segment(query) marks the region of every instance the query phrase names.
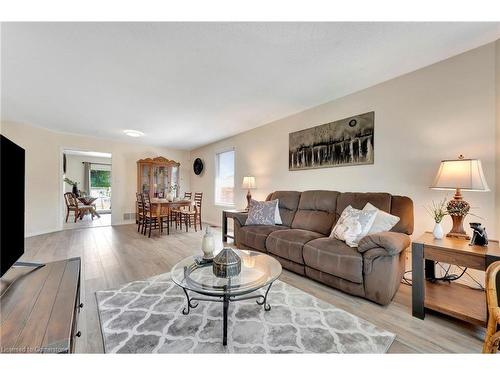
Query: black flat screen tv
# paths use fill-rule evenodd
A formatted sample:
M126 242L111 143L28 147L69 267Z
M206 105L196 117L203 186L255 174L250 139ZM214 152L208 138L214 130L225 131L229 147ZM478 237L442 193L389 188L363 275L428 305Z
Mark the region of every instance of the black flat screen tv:
M19 259L24 252L25 212L25 150L4 136L0 134L0 166L1 170L0 177L0 277Z

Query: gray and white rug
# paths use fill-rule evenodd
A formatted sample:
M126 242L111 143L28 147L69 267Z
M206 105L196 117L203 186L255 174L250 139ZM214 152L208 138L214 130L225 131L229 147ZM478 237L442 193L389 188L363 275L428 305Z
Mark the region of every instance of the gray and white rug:
M202 302L186 316L181 313L187 301L182 289L170 281L170 274L166 273L144 281L131 282L116 290L96 292L101 329L106 353L386 353L395 338L393 333L379 329L372 324L320 300L283 282L275 281L267 298L273 309L267 312L253 300L229 303L228 346L222 346L222 304L215 302Z

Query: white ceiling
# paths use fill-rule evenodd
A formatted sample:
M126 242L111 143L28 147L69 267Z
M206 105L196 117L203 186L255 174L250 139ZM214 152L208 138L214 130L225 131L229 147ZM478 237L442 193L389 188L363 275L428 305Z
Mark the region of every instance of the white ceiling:
M167 146L182 149L191 149L244 131L398 76L500 38L500 23L357 23L3 23L1 33L1 90L2 120L22 122L58 131ZM144 131L145 137L133 140L123 134L124 128Z

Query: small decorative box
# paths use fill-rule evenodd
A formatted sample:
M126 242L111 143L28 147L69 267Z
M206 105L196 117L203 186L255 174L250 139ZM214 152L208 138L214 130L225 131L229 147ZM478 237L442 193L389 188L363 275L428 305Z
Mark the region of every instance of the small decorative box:
M236 276L241 272L241 259L232 248L224 248L217 255L213 260L213 272L215 276L223 278L227 278L231 277Z

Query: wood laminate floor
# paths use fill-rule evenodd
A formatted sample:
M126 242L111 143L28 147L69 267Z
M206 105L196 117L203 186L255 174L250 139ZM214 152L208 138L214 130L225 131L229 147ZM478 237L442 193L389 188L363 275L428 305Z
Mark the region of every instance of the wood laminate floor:
M199 253L202 235L201 231L188 233L172 230L171 236L156 234L150 239L137 233L135 224L92 228L68 230L32 237L26 240L26 252L21 259L47 262L72 257L81 257L82 263L81 297L84 304L79 321L79 328L83 335L77 339L76 351L82 353L103 353L103 347L96 306L95 291L113 288L130 281L144 279L170 270L176 262L189 255ZM398 336L388 352L395 353L421 352L428 353L480 353L485 330L441 315L428 313L424 321L411 317L411 291L408 286L402 285L393 302L387 306L381 306L361 298L354 297L285 270L280 279L321 299L371 322L381 328L394 332ZM220 232L216 230L215 235L222 247Z
M95 217L92 219L90 215L85 215L83 219L74 222L74 217L72 212L68 218L68 222L65 222L65 216L63 219L63 229L78 229L95 227L110 226L111 224L111 213L100 213L100 217Z

